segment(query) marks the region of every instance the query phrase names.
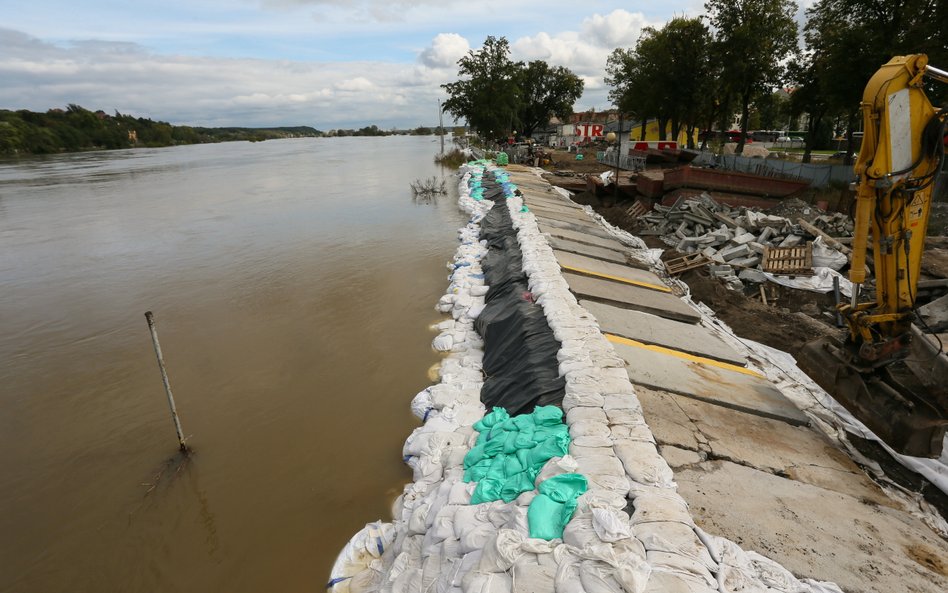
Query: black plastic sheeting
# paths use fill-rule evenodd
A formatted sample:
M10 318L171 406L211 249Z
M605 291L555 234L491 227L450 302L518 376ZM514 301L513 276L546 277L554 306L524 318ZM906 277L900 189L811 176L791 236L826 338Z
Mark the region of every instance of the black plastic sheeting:
M496 203L481 222L481 238L488 240L488 252L481 263L489 290L485 297L485 307L473 324L485 342L483 366L486 377L481 393L481 400L489 410L494 407L503 407L512 415L532 412L537 405L560 405L565 393L565 380L558 376L557 354L560 346L546 320L542 307L533 302L522 266L522 255L503 192L498 183L484 175L484 198Z

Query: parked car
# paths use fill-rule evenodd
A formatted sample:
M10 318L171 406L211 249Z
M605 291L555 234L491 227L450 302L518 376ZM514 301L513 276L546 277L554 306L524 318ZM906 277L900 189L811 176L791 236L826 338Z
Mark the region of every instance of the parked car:
M800 137L789 137L789 141L794 143L798 142L800 143L804 143L804 138Z
M787 143L791 142L791 138L786 136L779 136L781 137L777 137L775 142L778 143Z

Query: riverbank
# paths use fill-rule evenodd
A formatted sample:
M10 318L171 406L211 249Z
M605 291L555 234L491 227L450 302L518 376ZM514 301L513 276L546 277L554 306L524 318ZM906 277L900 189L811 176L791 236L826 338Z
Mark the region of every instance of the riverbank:
M914 516L916 503L889 497L833 439L832 419L786 359L735 336L706 308L689 301L686 286L663 276L661 262L638 239L607 225L558 194L530 171L512 166L499 176L506 190L498 207L508 209L529 286L522 299L545 317L560 345L554 356L564 391L542 401L563 407L571 441L568 455L548 461L536 484L564 470L586 476L589 485L561 537L548 541L531 537L534 492L486 504L469 504L479 482L470 479L468 451L479 441L473 425L485 411L479 368L451 365L441 378L465 376L465 390L428 389L416 398L415 412L426 421L407 442L437 439L441 446L421 448L413 481L395 504L393 521L373 525L375 547L361 531L334 570L334 591L460 587L464 590L569 590L573 586L596 591L728 591L757 586L777 591L833 591L832 580L848 591L935 590L948 586L946 542ZM503 257L508 245L474 243L475 229L469 225L462 233L476 258L459 267L478 278L487 259ZM491 209L477 196L476 167L461 180L461 203L477 226ZM484 311L477 298L449 298L453 318L476 317ZM464 359L472 338L466 329L459 349L448 356Z

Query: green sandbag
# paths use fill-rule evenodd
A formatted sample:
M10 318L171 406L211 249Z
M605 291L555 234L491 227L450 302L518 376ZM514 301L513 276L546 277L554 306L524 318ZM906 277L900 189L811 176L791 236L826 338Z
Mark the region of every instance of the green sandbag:
M516 498L523 492L533 490L536 477L550 458L566 455L570 440L568 429L562 422L563 410L550 406L539 406L530 414L524 414L511 418L503 408L496 408L473 426L479 431L477 443L464 458L464 482L478 482L471 504L501 499L508 502Z
M555 476L544 481L538 486L539 494L532 500L527 513L530 537L548 540L562 537L564 528L572 517L576 507L578 497L584 493L588 487L586 478L579 474L569 473Z
M509 158L507 154L503 152L499 152L496 156L496 164L499 166L505 166L509 164Z

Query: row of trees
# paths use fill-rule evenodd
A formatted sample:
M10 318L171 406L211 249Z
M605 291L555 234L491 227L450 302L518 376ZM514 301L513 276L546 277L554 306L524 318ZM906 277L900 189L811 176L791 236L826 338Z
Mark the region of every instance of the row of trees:
M832 132L846 131L849 141L859 122L859 105L864 87L873 73L893 56L926 52L933 64L948 64L948 3L935 0L820 0L807 10L801 45L796 21L797 5L791 0L706 0L704 16L696 18L675 17L662 28L646 28L634 48L617 48L607 60L606 81L611 87L610 99L623 111L641 119L658 118L662 132L669 122L673 130L687 130L690 145L695 128L727 127L734 112L740 113L741 130L746 134L753 118L760 127L773 128L775 122L787 122L787 115L808 114L806 161L817 138L830 136ZM793 89L787 102L775 90L782 86ZM948 96L943 87L932 90L936 101ZM830 130L838 121L844 130Z
M168 123L117 113L109 115L101 111L93 112L71 103L66 109L52 109L44 113L22 110L16 111L0 110L0 155L29 154L45 154L96 149L113 149L140 146L156 147L183 144L208 143L240 140L253 141L292 137L320 136L323 132L307 126L267 128L210 128L172 125Z
M509 43L505 38L488 36L481 49L471 51L458 62L460 80L442 85L450 97L443 103L443 110L459 120L466 120L474 130L490 138L497 138L517 129L527 136L540 126L546 126L552 116L566 118L572 113L573 105L582 94L584 86L583 80L565 67L548 65L545 61L517 62L511 61Z

